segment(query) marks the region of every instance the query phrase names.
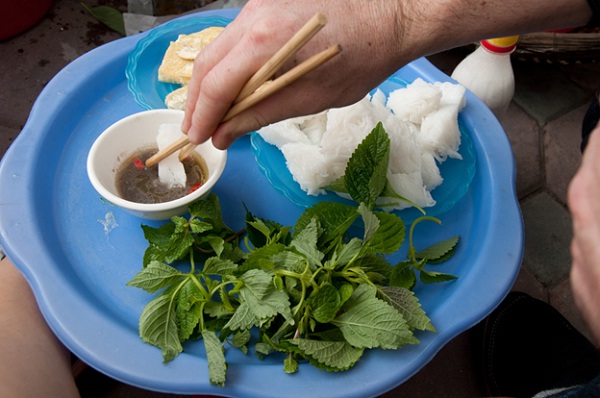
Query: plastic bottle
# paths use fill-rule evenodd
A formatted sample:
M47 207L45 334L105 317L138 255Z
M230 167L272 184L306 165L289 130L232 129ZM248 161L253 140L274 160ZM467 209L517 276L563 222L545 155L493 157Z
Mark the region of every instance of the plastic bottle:
M515 83L513 70L510 58L510 54L515 50L519 36L512 36L500 38L482 40L479 47L458 64L451 76L481 99L492 111L499 120L504 115L514 95Z

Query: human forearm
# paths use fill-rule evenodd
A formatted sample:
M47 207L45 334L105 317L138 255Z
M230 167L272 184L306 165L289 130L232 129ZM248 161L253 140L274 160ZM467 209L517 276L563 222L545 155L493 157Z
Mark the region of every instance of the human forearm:
M417 46L418 56L427 55L483 39L528 33L561 28L583 26L589 22L592 12L586 0L558 0L554 1L536 0L486 0L442 0L438 1L417 0L409 2L401 1L406 14L412 21L408 25L403 21L398 21L412 30L407 33L406 43ZM400 50L407 51L407 47Z
M69 353L57 339L47 325L38 308L32 292L25 279L8 259L4 258L0 263L0 359L0 397L75 397L79 396L71 371Z
M348 105L357 101L387 77L414 59L481 39L570 26L581 26L588 22L592 14L586 0L556 0L551 2L539 0L367 0L307 0L301 1L279 0L251 0L238 16L213 44L201 52L196 60L190 84L185 118L182 128L194 143L200 143L211 137L217 147L226 148L239 136L271 123L291 117L315 113L328 108ZM219 123L245 82L316 12L324 13L330 22L283 68L285 70L336 42L344 48L341 54L301 79L250 109L224 123Z

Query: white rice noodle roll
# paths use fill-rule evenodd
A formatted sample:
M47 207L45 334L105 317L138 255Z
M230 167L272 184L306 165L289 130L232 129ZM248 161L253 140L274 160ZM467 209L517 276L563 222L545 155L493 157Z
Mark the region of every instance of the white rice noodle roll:
M441 175L440 170L434 156L431 152L425 152L421 154L421 172L424 184L429 191L431 191L437 187L443 182L443 178Z
M372 110L373 108L367 96L356 103L347 107L332 109L327 113L327 126L321 142L322 152L325 157L330 158L344 157L348 160L358 145L372 130L376 125L378 121L374 116Z
M418 77L414 82L403 88L391 92L387 101L387 107L393 111L396 116L402 120L417 124L420 124L425 117L435 111L439 108L442 95L440 88L432 84L426 82Z
M329 166L329 160L323 156L318 147L309 143L288 143L280 148L286 160L286 164L292 175L294 180L300 185L301 189L311 195L317 196L326 192L321 187L325 186L335 179L331 177L328 171Z
M442 95L440 102L440 106L449 105L453 105L457 107L459 112L465 107L466 103L465 91L466 91L465 87L459 84L455 84L448 82L436 82L432 85L438 87Z
M165 184L170 188L185 186L187 178L184 167L178 157L178 153L174 153L159 162L158 167L158 176L161 183ZM160 124L157 138L156 138L158 149L161 150L167 147L173 142L180 139L184 136L178 124Z
M416 172L412 173L404 173L388 174L388 180L392 189L399 195L411 201L422 208L434 206L436 203L431 194L424 185L422 176L420 172ZM403 209L411 206L411 204L396 198L379 198L377 202L378 205L393 203L397 205L393 206L387 207L382 207L382 209L390 211Z
M397 118L392 116L384 121L384 127L390 139L390 154L388 166L389 173L409 173L421 171L421 150L416 142L417 127L413 124L404 122Z
M397 118L390 109L385 106L387 99L384 93L378 88L371 97L370 101L371 103L372 111L374 114L374 118L378 120L385 120L391 117Z
M299 122L299 127L302 131L307 137L312 144L316 145L320 145L321 141L326 129L327 117L326 111L317 114L302 118L295 118L298 119L302 119L300 123Z
M298 123L293 119L288 119L275 123L271 124L260 129L256 132L268 143L274 145L281 149L283 145L290 143L300 143L311 144L309 139L300 128Z
M453 158L462 159L461 155L457 152L460 145L460 132L456 121L457 115L456 108L452 106L443 106L436 112L426 117L423 121L417 140L418 145L425 151L431 152L438 161L443 162L449 157Z
M375 103L379 103L385 107L387 100L386 96L381 89L377 88L371 97L371 102Z

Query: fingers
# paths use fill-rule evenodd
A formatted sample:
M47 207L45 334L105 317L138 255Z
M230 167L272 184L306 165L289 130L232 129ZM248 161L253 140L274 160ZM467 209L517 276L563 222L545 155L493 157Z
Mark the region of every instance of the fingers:
M250 64L246 62L238 62L240 55L236 56L236 44L238 40L238 33L233 21L215 41L199 54L194 63L194 71L188 86L188 96L185 109L185 115L181 130L187 133L191 142L198 144L206 140L212 133L210 128L214 130L234 99L246 76L251 73Z
M193 143L198 144L205 141L213 135L222 119L236 98L243 86L251 77L283 44L293 33L292 29L286 28L278 31L277 39L273 39L276 29L272 20L262 18L259 23L248 19L240 19L243 23L232 22L211 45L206 48L197 58L194 65L194 72L188 88L188 100L186 104L184 120L182 124L182 130L188 134L189 140ZM284 26L295 26L295 23L285 23Z
M234 21L196 59L193 76L188 88L188 96L182 128L192 143L199 144L212 137L214 144L223 149L229 146L237 137L271 123L291 117L311 114L333 107L340 107L356 102L404 64L403 58L397 54L396 33L394 21L396 13L391 11L389 1L379 1L369 7L369 13L362 7L343 8L341 0L325 2L318 0L307 0L301 4L294 2L275 2L264 0L255 0L248 3ZM224 123L220 123L245 83L296 33L315 15L317 10L327 16L328 24L281 68L282 74L301 62L335 44L341 45L342 53L270 97ZM348 19L355 22L348 25Z

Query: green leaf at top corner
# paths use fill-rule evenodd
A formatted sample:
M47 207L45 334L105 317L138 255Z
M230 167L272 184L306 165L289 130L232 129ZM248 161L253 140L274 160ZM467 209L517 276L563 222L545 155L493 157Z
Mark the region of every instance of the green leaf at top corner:
M112 7L106 6L96 6L92 7L82 2L81 5L96 19L111 29L124 36L126 35L125 26L123 16L118 10Z

